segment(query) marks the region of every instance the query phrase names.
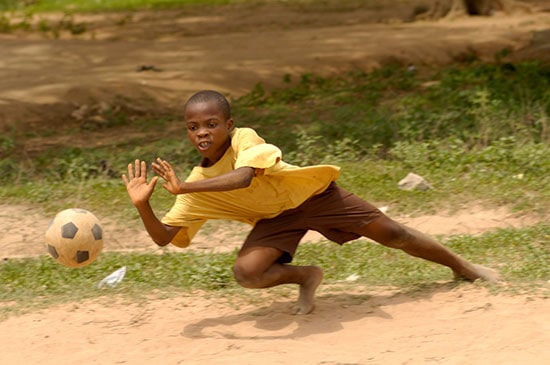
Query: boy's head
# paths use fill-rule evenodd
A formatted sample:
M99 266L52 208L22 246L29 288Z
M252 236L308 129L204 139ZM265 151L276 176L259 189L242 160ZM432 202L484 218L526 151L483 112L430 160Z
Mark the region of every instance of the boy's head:
M233 121L231 117L230 107L226 98L218 92L210 90L204 90L193 95L186 103L184 109L184 119L188 137L191 142L199 152L203 158L201 165L205 168L216 163L225 153L231 142L230 134L233 127Z
M215 103L226 120L231 119L231 109L229 103L225 97L220 93L216 91L210 90L203 90L196 93L189 98L184 107L184 115L189 106L199 103Z

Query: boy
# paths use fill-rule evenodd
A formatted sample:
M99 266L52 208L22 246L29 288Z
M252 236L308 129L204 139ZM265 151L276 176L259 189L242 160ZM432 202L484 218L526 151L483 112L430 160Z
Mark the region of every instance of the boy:
M239 252L233 267L234 277L241 286L248 288L265 288L290 283L299 284L299 299L292 313L305 315L313 310L315 292L324 277L320 267L289 265L301 238L311 229L340 244L364 236L391 248L398 248L409 254L447 266L458 276L472 281L479 278L492 282L500 281L498 273L491 269L470 263L434 240L417 231L393 221L372 205L339 187L335 182L339 173L339 167L328 165L297 167L281 161L281 151L275 146L268 144L250 128L235 128L228 101L219 92L204 90L193 95L184 106L184 118L188 138L203 158L184 182L179 180L169 162L159 158L151 165L157 175L148 182L146 162L137 160L128 166L128 175L122 176L129 195L152 239L161 247L171 243L179 247L186 247L206 219L232 219L254 225ZM148 202L159 177L163 179L162 187L177 197L174 207L159 221Z

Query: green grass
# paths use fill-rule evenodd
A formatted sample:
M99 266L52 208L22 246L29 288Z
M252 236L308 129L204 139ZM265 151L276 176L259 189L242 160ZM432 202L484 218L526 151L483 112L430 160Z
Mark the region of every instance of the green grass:
M17 0L0 0L0 10L12 11L15 10L24 10L30 12L65 11L76 12L92 12L153 9L182 8L231 5L240 4L238 5L255 6L258 4L278 2L279 4L291 7L297 7L302 10L313 7L318 11L323 9L333 11L348 11L365 5L366 1L349 0L344 3L336 0L295 0L291 2L283 0L278 1L268 0L92 0L30 0L25 2ZM377 7L376 1L366 2L375 8Z
M28 11L42 12L47 11L71 11L75 12L90 11L130 10L143 9L155 9L170 8L186 6L203 5L214 6L245 2L241 0L96 0L92 1L88 0L39 0L27 2L27 5L22 5L22 1L8 0L0 1L0 9L9 10L20 10L24 9Z
M12 303L0 307L0 318L14 313L43 308L49 305L69 301L77 301L109 295L121 295L128 298L151 295L174 294L199 290L231 293L240 291L232 276L231 266L236 253L206 254L188 252L170 253L161 251L157 253L119 253L105 252L92 264L84 268L72 269L61 266L48 256L33 258L4 260L0 265L0 303ZM389 249L365 240L359 240L341 247L331 242L300 245L295 260L295 264L313 264L321 266L325 272L324 284L329 286L344 282L351 274L359 277L355 284L373 287L421 287L435 282L452 280L452 274L447 268L408 256L400 251ZM547 295L542 292L550 278L549 260L550 224L541 224L525 229L505 229L475 237L466 235L449 237L444 240L444 244L471 261L493 267L499 270L513 290ZM103 277L122 266L128 267L126 277L117 287L109 289L97 289L97 284Z

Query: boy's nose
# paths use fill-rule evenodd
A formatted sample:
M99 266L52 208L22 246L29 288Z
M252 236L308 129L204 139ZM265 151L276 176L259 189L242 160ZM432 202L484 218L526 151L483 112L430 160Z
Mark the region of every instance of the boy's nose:
M207 128L200 128L197 133L198 136L203 137L209 135L209 132Z

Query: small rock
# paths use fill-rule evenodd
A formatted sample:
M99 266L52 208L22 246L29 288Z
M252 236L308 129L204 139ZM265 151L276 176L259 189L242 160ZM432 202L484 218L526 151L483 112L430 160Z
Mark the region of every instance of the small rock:
M71 114L72 117L78 121L82 121L88 113L90 108L88 105L84 104L85 105L82 105L78 108L74 110Z
M410 173L398 183L399 188L408 191L415 190L425 191L433 188L422 176L412 173Z
M157 72L161 72L162 70L153 65L141 65L136 68L136 72L151 71Z

